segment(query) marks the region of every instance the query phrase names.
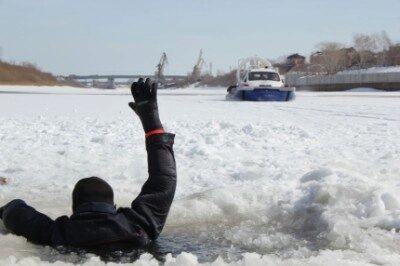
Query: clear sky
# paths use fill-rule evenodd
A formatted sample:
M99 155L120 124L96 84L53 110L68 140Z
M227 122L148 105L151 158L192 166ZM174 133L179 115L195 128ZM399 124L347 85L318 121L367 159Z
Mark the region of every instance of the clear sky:
M169 59L169 64L166 70L167 74L185 74L191 70L197 58L200 48L203 48L205 61L213 63L213 69L227 70L236 65L239 58L256 55L273 59L291 53L298 52L308 56L318 43L325 41L335 41L350 45L354 33L373 33L385 30L394 41L400 42L400 0L241 0L161 0L157 1L113 0L0 0L0 44L3 60L19 62L26 61L35 63L44 70L59 74L130 74L152 74L161 55L165 50Z

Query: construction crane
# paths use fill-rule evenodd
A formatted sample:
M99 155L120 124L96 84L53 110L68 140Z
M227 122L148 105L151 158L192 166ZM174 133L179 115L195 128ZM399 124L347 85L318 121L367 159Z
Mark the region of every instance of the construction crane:
M155 67L157 68L155 73L155 77L156 81L160 83L164 83L165 80L164 75L164 71L165 67L168 63L167 55L164 51L157 66Z
M195 66L193 67L192 76L193 77L197 80L199 80L201 76L202 70L202 69L204 66L206 64L204 59L203 58L203 52L201 48L198 59Z

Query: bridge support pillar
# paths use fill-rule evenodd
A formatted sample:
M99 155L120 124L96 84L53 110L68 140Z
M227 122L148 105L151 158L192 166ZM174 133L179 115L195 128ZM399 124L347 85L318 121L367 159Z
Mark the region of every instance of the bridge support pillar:
M114 79L113 77L109 77L108 79L107 86L108 89L115 89Z

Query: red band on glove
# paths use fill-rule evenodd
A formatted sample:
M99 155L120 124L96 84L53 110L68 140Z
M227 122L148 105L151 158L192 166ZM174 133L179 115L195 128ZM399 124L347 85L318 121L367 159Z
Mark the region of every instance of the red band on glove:
M146 138L152 135L165 133L164 129L162 128L158 128L160 129L155 129L145 133L145 136Z

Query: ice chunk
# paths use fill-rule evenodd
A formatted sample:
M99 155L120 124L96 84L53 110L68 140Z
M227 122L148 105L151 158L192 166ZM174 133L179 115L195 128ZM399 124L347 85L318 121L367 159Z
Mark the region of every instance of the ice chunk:
M307 173L301 177L300 181L304 183L306 182L313 181L318 181L322 179L327 176L331 175L332 173L332 171L328 168L319 168L321 169L314 170Z

